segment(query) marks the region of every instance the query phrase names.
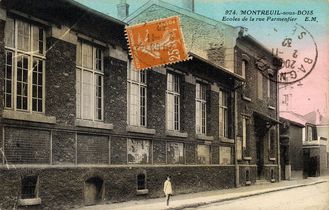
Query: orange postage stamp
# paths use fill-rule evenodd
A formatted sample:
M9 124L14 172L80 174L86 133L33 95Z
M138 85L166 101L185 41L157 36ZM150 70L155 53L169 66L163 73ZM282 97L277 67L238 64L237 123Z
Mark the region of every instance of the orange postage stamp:
M135 69L140 70L146 69L167 64L175 63L181 61L187 60L188 56L185 47L182 31L180 27L180 20L178 16L173 16L175 17L171 17L126 27L127 37L130 49L130 53L132 57Z

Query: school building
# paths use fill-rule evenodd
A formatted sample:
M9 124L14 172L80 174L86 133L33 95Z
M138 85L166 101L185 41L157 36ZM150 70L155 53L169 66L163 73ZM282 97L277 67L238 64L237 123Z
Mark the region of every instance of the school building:
M127 17L121 21L93 10L72 0L47 1L41 0L2 0L0 4L0 94L2 98L0 105L0 208L62 209L107 202L114 202L163 196L162 188L166 175L171 175L175 194L227 188L253 184L257 181L280 181L279 126L277 97L278 89L275 79L281 62L241 27L233 27L197 14L191 10L174 6L161 1L150 1L129 16L127 3L123 2L118 6ZM132 69L124 30L124 26L171 16L180 16L186 48L192 59L187 61L139 72Z

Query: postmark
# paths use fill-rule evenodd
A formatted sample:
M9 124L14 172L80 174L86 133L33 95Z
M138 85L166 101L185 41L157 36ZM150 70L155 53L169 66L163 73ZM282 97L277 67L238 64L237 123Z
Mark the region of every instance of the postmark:
M134 66L136 70L142 70L167 64L171 64L189 59L186 50L182 32L180 25L180 20L178 16L175 16L166 18L126 27L126 33L129 46L130 50L130 54L132 57Z
M271 49L273 57L272 63L275 65L281 65L281 67L278 71L277 76L272 78L269 77L267 78L278 83L285 84L293 84L299 82L310 74L314 69L316 65L318 56L318 48L314 38L312 34L304 27L296 23L290 32L286 31L284 37L283 35L277 44L277 46ZM263 72L267 72L264 70L268 70L269 66L264 62L262 62L262 58L259 58L255 63L257 69ZM264 77L268 75L263 73Z

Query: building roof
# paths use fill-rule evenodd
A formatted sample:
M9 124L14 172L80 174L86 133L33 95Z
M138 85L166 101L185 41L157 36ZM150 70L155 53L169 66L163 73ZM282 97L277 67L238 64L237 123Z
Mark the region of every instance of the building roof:
M237 32L241 31L244 27L239 26L235 27L220 21L212 19L203 15L196 13L184 8L176 6L166 2L159 0L151 0L146 3L140 7L122 21L129 22L136 18L139 14L153 5L161 6L162 7L176 12L187 16L191 18L199 20L204 22L208 24L216 26L216 25L221 24L227 27L229 27L236 30ZM246 38L255 43L257 46L261 48L268 53L272 54L272 52L260 42L254 38L254 37L249 34L246 34Z
M126 40L124 36L124 29L127 24L122 21L109 16L88 7L73 0L22 0L2 0L0 5L13 14L15 14L29 19L34 18L44 21L45 24L50 25L57 25L55 26L65 25L76 32L80 32L83 34L104 42L112 44L119 44L126 48Z
M283 118L290 121L291 122L296 123L294 124L298 124L302 126L305 126L308 122L303 116L298 114L291 111L280 111L279 116L280 114L280 118Z
M187 53L194 59L198 59L197 60L202 62L213 67L214 68L218 70L220 70L229 75L233 77L238 80L242 81L246 80L243 77L237 74L233 73L229 70L226 68L222 66L217 65L202 57L195 54L191 52Z
M313 111L308 113L303 116L307 121L313 124L318 125L329 125L329 119L325 117L317 110L318 111Z

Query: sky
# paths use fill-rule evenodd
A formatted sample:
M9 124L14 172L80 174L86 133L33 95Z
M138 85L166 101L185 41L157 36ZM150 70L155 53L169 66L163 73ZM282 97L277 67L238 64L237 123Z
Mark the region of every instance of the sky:
M293 42L296 46L300 57L309 57L315 59L315 44L317 45L318 55L315 66L309 75L297 83L284 87L280 86L280 95L288 93L292 94L293 105L292 110L300 114L304 114L318 109L323 113L328 110L329 86L329 35L329 0L301 0L297 1L293 0L195 0L195 12L202 15L225 23L234 26L242 26L248 28L248 33L262 43L270 50L282 47L282 41L286 38L291 37L297 23L298 31L300 34L303 26L313 37L308 34L308 39L298 40L298 34L294 35ZM76 0L76 1L110 16L117 18L117 11L116 6L121 0ZM278 16L272 15L241 15L241 10L278 10L282 12L290 13L295 12L295 14L280 15ZM258 21L250 21L250 16L254 18L283 17L297 18L291 22L269 21L259 19ZM131 14L142 5L148 2L148 0L127 0L129 6L129 13ZM183 7L182 0L162 0L177 6ZM283 57L288 60L292 54L291 51L286 50ZM229 21L222 20L224 16L231 18ZM305 21L306 18L312 19L312 17L317 19L313 21ZM246 16L248 20L242 22L243 16ZM298 16L298 12L304 13ZM303 60L297 60L298 64ZM241 21L236 21L238 17ZM227 14L231 11L231 15ZM236 13L232 14L234 10Z

